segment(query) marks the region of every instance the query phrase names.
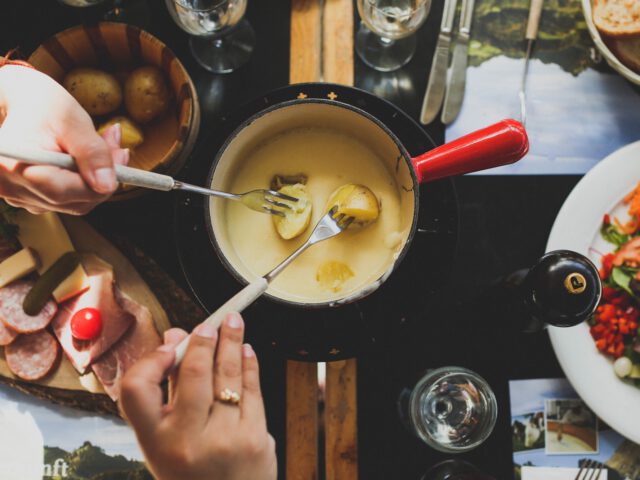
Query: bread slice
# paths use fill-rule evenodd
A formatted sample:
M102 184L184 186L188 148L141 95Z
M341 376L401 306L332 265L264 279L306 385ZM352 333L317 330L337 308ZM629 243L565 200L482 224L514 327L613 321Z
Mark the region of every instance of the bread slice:
M614 55L625 65L632 70L640 74L640 37L604 37L605 42Z
M627 36L640 35L640 0L593 0L593 21L597 28L600 32L610 36Z

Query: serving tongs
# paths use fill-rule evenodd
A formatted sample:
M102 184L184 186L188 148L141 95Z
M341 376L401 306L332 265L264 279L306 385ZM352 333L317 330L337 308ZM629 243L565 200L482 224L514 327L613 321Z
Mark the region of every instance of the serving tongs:
M353 223L354 217L337 213L337 207L333 207L329 212L324 215L316 225L306 242L297 249L277 266L264 276L258 278L250 283L206 319L204 323L211 324L218 328L229 313L235 312L240 313L262 295L267 289L271 281L308 248L315 244L333 237L341 233ZM190 334L176 348L175 352L174 369L181 363L189 343Z
M282 209L292 209L291 205L283 202L298 202L297 198L272 190L260 189L238 194L219 191L181 182L167 175L120 165L115 165L116 179L121 183L161 191L180 190L232 200L239 201L249 208L258 212L281 216L285 215ZM0 144L0 156L8 157L27 164L54 166L69 170L77 171L77 166L74 158L69 154L6 144Z

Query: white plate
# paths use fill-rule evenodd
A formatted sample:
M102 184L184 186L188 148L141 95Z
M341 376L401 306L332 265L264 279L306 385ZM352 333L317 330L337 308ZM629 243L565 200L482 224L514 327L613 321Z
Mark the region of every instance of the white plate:
M626 217L626 209L621 203L622 198L640 181L640 141L628 145L611 154L589 171L573 190L562 207L552 228L547 245L547 250L570 249L587 256L600 267L600 255L596 252L609 253L614 247L600 237L599 231L604 213L612 213L622 220ZM640 389L621 380L614 373L611 361L597 350L585 323L575 327L563 328L550 327L549 332L552 344L561 366L575 390L598 416L621 434L636 443L640 443Z
M598 30L593 21L592 14L592 0L582 0L583 11L588 30L597 48L611 67L632 83L640 85L640 75L632 70L621 62L606 45L602 39Z

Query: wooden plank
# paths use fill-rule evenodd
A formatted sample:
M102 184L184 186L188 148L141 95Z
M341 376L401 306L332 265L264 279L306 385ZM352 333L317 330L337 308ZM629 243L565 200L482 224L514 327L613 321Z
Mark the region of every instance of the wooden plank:
M321 40L322 36L321 9L321 0L292 0L291 25L290 66L290 83L312 82L321 80Z
M316 480L318 476L318 399L317 364L289 361L287 365L287 395L286 399L287 409L286 434L286 480ZM291 0L290 83L313 82L321 80L321 40L322 36L321 9L321 0Z
M325 402L326 460L326 480L358 479L357 417L357 391L356 372L357 364L355 358L350 360L327 363L327 372Z
M354 50L353 45L354 19L353 4L352 0L325 0L323 14L323 81L352 86L354 82L354 62L353 58Z
M318 476L318 396L317 363L287 361L287 388L286 403L287 407L286 434L286 480L316 480Z
M355 359L351 360L327 363L327 371L325 401L325 426L326 476L327 480L349 479L358 479L357 420L357 363ZM354 79L353 38L354 27L353 2L349 0L325 0L323 14L323 81L353 86Z

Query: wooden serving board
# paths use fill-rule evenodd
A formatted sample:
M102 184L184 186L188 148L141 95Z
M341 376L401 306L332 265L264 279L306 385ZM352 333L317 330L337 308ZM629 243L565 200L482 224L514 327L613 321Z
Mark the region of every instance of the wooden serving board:
M172 326L166 309L174 311L180 306L182 325L191 326L205 315L157 264L143 255L138 249L130 255L153 284L160 285L161 291L172 291L171 295L161 295L169 299L166 305L161 304L151 288L124 254L82 219L77 217L61 216L64 224L77 251L84 253L94 253L113 266L118 287L131 298L148 308L152 314L157 329L161 333ZM0 381L33 395L64 405L104 413L118 414L117 405L105 394L95 376L91 373L81 377L63 353L53 372L42 380L34 382L27 382L16 377L10 372L5 361L3 349L0 358ZM170 315L175 319L179 315Z

